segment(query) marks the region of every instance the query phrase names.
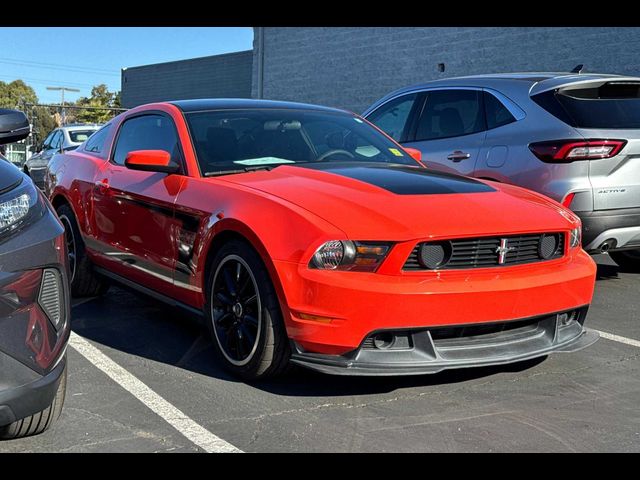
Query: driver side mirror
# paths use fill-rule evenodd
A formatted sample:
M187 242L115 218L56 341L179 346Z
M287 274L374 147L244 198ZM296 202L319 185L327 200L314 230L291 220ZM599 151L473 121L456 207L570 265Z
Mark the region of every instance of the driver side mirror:
M422 158L422 152L419 150L413 148L407 147L403 147L406 153L407 153L415 160L419 162L421 162Z
M15 110L0 109L0 145L12 143L22 140L30 134L30 124L25 114L21 111Z
M166 173L170 174L178 172L180 168L179 165L171 161L171 156L168 151L160 150L137 150L128 153L125 160L125 166L130 169L135 170Z

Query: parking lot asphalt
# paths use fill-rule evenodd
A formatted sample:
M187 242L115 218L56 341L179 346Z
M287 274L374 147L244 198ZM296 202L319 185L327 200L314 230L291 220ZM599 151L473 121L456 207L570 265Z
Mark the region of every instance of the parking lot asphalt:
M590 328L625 338L621 342L602 338L595 344L577 353L552 355L544 359L497 368L479 368L444 372L436 375L389 378L333 377L299 369L284 378L248 385L230 376L217 364L205 329L183 312L115 287L104 297L75 305L71 329L148 388L174 410L161 410L164 403L136 396L126 381L107 374L109 366L101 368L70 346L67 400L61 417L52 429L39 436L0 443L0 452L206 452L206 442L196 442L202 431L245 452L514 452L559 452L640 452L640 345L640 310L640 274L624 273L605 255L599 255L596 293L587 321ZM174 422L181 414L192 423Z

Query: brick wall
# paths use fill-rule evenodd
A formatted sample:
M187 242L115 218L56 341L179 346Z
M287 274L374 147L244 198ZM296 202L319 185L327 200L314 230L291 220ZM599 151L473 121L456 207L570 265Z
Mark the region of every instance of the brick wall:
M585 64L585 71L640 75L640 28L491 27L356 27L287 27L264 27L264 98L324 104L361 112L372 102L395 88L439 78L474 74L522 71L569 71L578 64ZM254 29L254 51L252 96L258 97L258 31ZM446 63L445 73L437 72L437 63Z
M141 104L160 101L194 98L249 98L251 94L251 81L253 54L251 50L226 54L129 68L122 70L122 100L123 106L130 108Z

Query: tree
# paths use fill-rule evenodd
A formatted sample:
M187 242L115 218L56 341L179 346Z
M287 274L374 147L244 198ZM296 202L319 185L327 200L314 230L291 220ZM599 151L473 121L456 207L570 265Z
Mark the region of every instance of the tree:
M7 83L0 81L0 108L17 109L24 109L24 103L37 103L38 99L36 94L32 87L28 86L23 80L16 80L9 83Z
M120 92L110 92L105 84L100 84L92 88L90 98L82 97L76 101L75 105L81 107L120 108ZM85 109L76 111L75 115L77 122L90 123L104 123L111 119L114 115L114 111L104 110L98 110Z
M27 107L27 104L38 104L38 98L34 90L22 80L16 80L9 83L0 81L0 108L18 109L25 111L29 118L32 125L32 138L28 140L28 144L38 144L42 142L48 133L58 126L52 112L47 107Z

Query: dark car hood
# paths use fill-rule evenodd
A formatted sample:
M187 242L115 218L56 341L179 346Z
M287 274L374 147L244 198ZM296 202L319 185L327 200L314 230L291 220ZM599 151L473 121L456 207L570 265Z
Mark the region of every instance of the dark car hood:
M18 186L21 182L23 178L21 172L12 164L8 160L0 159L0 194L8 191Z
M253 188L287 200L323 218L354 238L373 239L386 235L398 239L419 237L427 235L441 236L490 235L496 233L513 233L535 231L555 231L567 229L580 221L572 213L557 203L540 195L518 187L487 182L416 167L352 164L334 162L321 165L280 166L270 171L258 171L222 177L223 180Z

